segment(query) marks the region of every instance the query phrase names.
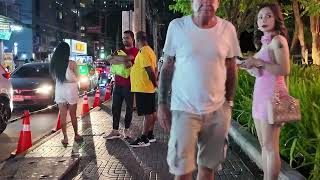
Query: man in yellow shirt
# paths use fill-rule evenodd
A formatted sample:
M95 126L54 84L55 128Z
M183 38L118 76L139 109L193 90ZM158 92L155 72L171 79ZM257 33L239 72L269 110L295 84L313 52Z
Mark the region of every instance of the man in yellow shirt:
M156 106L155 97L155 92L157 85L156 81L157 67L156 69L157 60L156 56L154 52L147 42L147 36L145 32L140 31L136 33L136 41L139 51L135 59L135 62L131 69L131 75L130 73L131 83L131 91L135 94L137 109L138 116L144 116L143 132L141 136L137 138L134 142L130 143L130 146L135 147L145 147L150 145L150 142L155 142L156 140L153 134L154 125L156 120L156 111L155 104Z

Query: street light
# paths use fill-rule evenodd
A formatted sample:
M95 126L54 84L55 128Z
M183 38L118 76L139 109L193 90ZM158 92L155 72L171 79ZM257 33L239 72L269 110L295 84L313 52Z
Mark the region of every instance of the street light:
M14 42L14 50L13 51L15 52L13 52L15 56L17 55L18 51L18 43L16 42Z
M100 53L100 58L103 59L105 59L105 53L103 52Z

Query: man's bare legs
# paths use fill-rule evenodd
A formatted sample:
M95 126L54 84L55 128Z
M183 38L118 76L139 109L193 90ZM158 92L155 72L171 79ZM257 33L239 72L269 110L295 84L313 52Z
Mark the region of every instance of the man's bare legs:
M175 180L192 180L192 172L190 173L178 176L175 176Z
M198 170L197 180L214 180L214 171L211 169L206 167L200 166L199 165Z
M198 168L197 180L214 180L214 171L211 169L206 167L200 166ZM192 172L190 173L178 176L175 176L175 180L192 180Z
M143 135L146 135L147 136L149 132L149 131L153 131L156 120L156 112L153 113L148 115L145 115L144 118L144 122L143 131Z

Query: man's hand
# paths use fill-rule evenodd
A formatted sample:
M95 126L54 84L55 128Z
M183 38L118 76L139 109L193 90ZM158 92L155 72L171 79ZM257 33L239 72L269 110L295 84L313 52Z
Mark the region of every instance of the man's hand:
M250 69L255 67L258 68L262 66L263 66L264 62L262 60L254 58L255 57L249 57L249 58L245 60L243 64L240 66L244 68Z
M170 131L171 125L171 112L169 108L168 104L159 104L158 107L157 113L157 117L159 121L161 127L164 128L165 131Z
M124 64L126 68L130 68L132 66L131 62L128 61L124 63Z

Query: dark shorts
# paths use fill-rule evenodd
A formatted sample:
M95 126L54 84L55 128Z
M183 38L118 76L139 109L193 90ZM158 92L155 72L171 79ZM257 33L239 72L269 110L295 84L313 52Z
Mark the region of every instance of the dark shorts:
M135 95L137 110L138 116L148 115L153 113L157 111L156 110L155 93L145 93L135 92L134 95Z

